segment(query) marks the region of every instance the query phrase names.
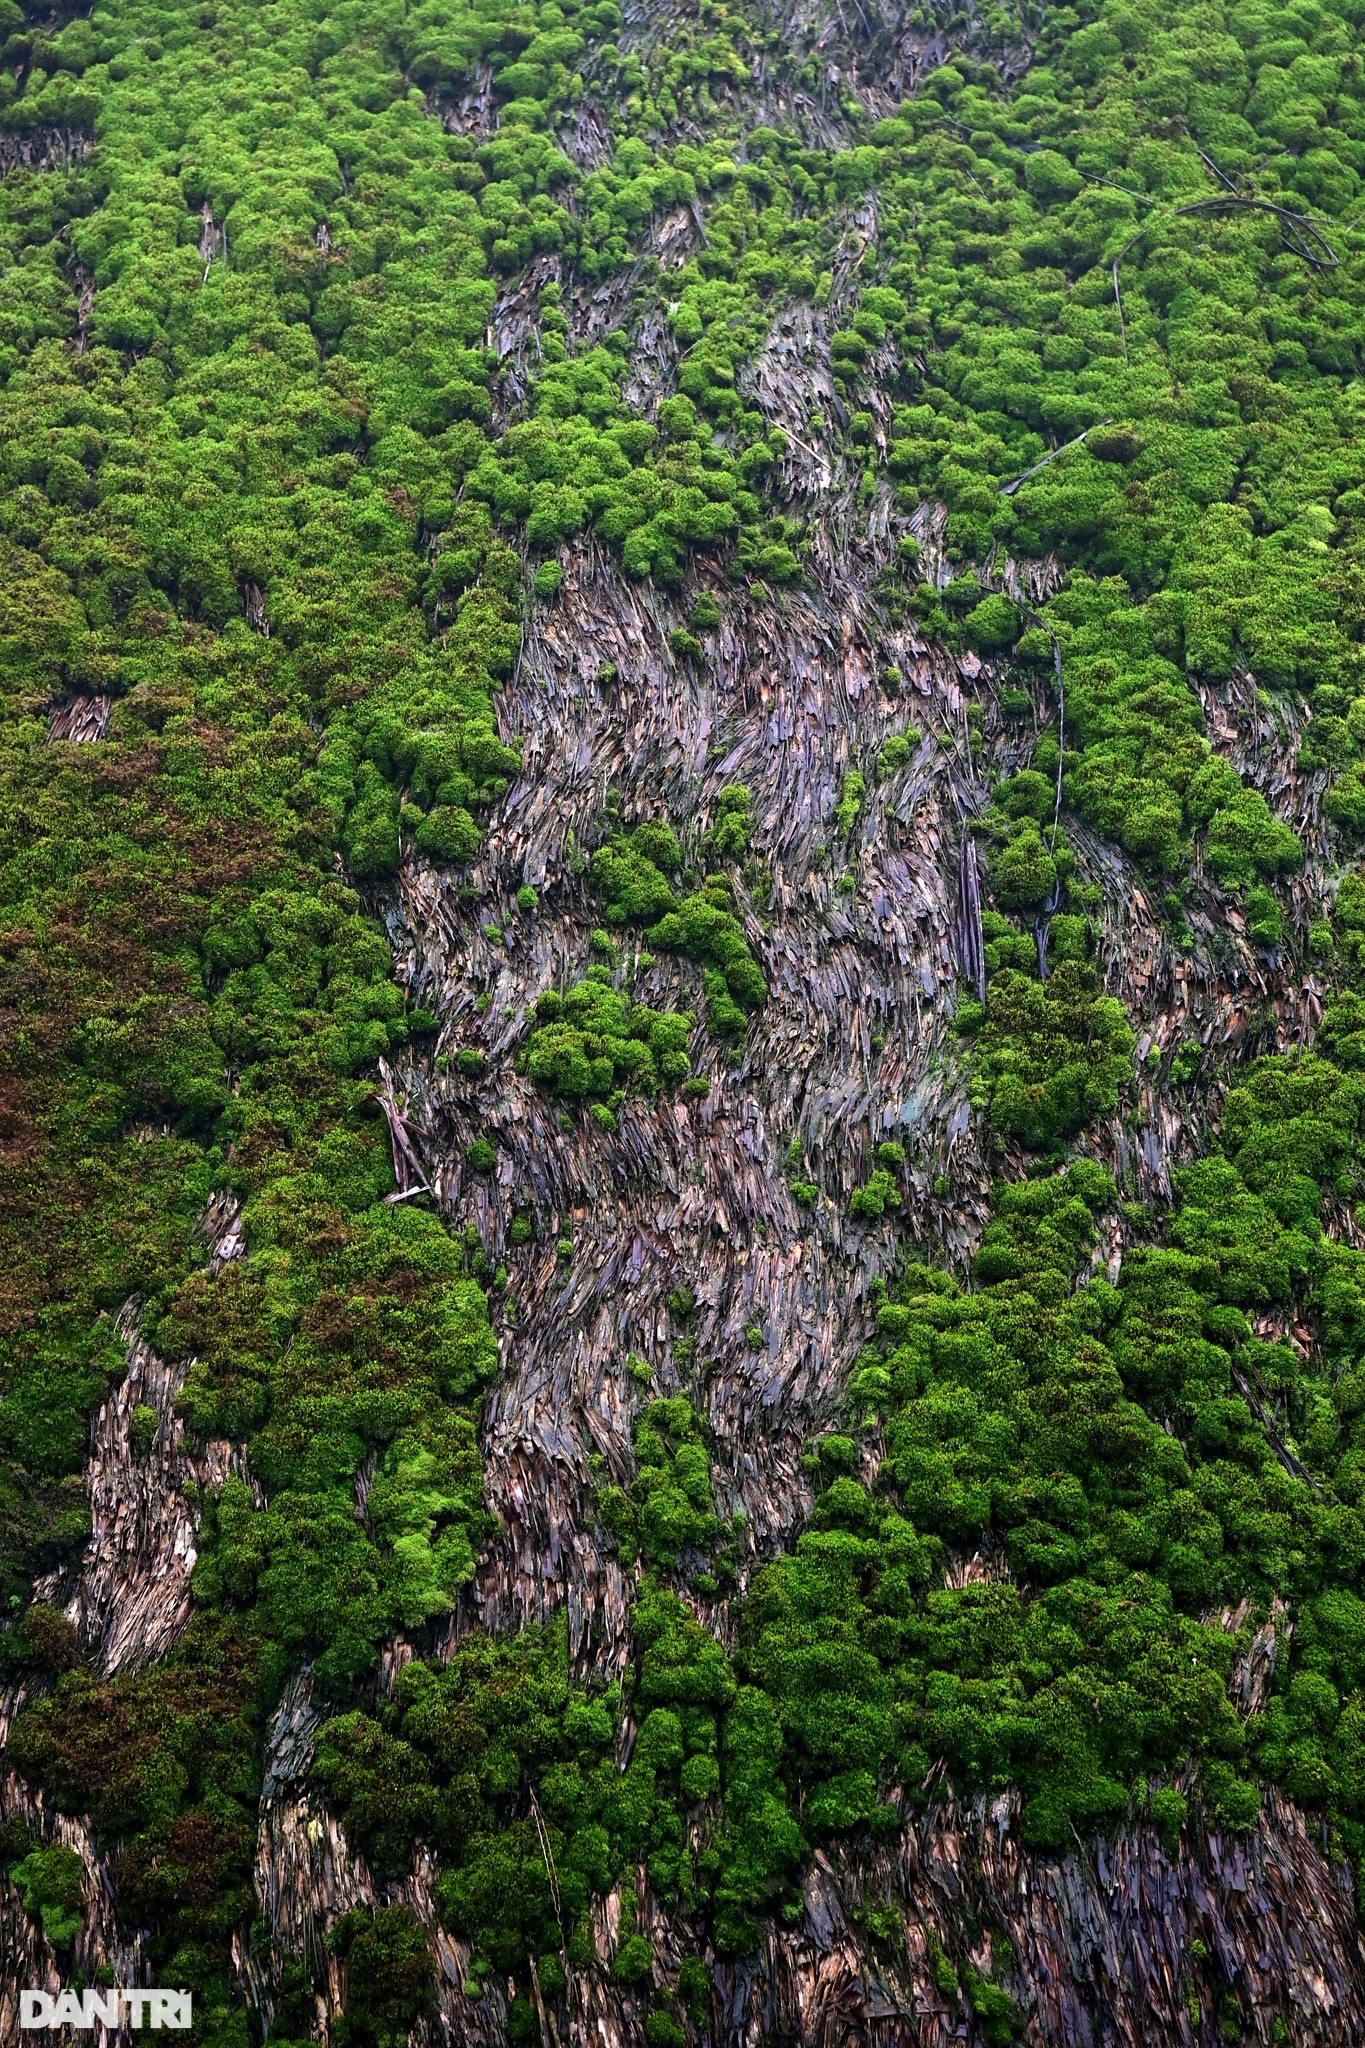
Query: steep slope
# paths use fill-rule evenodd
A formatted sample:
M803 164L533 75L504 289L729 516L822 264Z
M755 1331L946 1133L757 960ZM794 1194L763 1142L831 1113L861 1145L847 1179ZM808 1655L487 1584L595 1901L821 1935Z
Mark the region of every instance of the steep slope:
M472 4L175 11L122 0L82 17L9 7L0 139L4 406L4 1256L0 1540L11 1621L0 1641L0 2022L23 1984L138 1980L191 1985L204 2039L583 2043L1356 2041L1365 2025L1356 1871L1365 1847L1360 1188L1365 701L1360 686L1360 51L1351 8L989 12Z

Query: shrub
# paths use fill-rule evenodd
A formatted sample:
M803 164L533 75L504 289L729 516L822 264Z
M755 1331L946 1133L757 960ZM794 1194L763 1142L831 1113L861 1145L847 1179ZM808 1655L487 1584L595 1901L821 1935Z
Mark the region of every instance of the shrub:
M372 1912L357 1908L341 1917L328 1935L328 1947L346 1961L347 2002L338 2030L347 2048L402 2048L414 2024L435 2014L433 1961L424 1929L407 1906L386 1906Z
M874 1170L866 1184L851 1195L849 1204L850 1214L871 1220L880 1219L889 1208L900 1208L900 1192L894 1174L881 1165Z
M1012 968L1002 971L989 982L987 1016L978 1038L979 1095L995 1130L1039 1149L1067 1141L1095 1118L1114 1113L1121 1089L1132 1073L1133 1035L1120 1003L1102 994L1093 968L1067 960L1042 984Z
M692 1012L656 1012L621 995L608 981L588 977L561 997L551 991L536 1002L536 1022L520 1058L525 1072L555 1094L569 1098L596 1098L599 1106L625 1089L652 1097L662 1085L685 1081L691 1069L687 1045L696 1020Z
M889 735L883 743L878 758L878 773L884 777L889 776L906 763L920 735L911 731L902 733Z
M34 1849L9 1868L9 1880L18 1888L25 1912L41 1921L43 1932L56 1950L69 1950L82 1924L81 1913L84 1867L78 1854L66 1846L56 1845Z

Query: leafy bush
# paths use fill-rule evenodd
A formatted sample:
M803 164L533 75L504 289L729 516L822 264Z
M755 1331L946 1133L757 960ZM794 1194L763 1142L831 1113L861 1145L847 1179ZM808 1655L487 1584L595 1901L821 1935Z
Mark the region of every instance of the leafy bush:
M44 1935L58 1951L70 1948L82 1923L80 1911L85 1869L77 1852L62 1845L35 1848L8 1869L9 1879L19 1890L25 1912L40 1919Z
M618 1101L625 1091L653 1096L661 1085L682 1082L691 1071L687 1045L696 1020L691 1012L655 1012L614 990L606 968L592 968L585 979L561 996L551 990L536 1000L536 1022L520 1059L526 1073L556 1094L570 1098Z
M1121 1091L1131 1076L1134 1039L1121 1004L1102 994L1094 969L1075 961L1064 961L1044 984L1012 967L1004 969L989 982L987 1014L977 1037L976 1095L996 1131L1040 1150L1065 1142L1096 1118L1113 1114Z
M337 2031L344 2048L402 2048L415 2024L435 2013L433 1960L424 1929L408 1907L395 1905L369 1912L360 1907L342 1915L328 1935L328 1948L345 1961L347 1998Z
M713 822L703 841L704 849L710 858L719 862L728 860L743 861L747 855L753 822L751 793L743 784L727 784L719 791Z
M599 1494L599 1515L614 1537L624 1562L633 1563L641 1554L649 1565L673 1569L683 1551L708 1552L720 1533L712 1496L709 1459L699 1419L683 1396L651 1402L636 1426L633 1439L638 1472L628 1491L612 1486Z
M830 1483L795 1557L767 1567L748 1602L746 1667L763 1677L779 1702L790 1768L809 1788L805 1810L832 1828L876 1823L876 1783L887 1769L903 1784L940 1754L966 1783L1024 1785L1026 1835L1061 1845L1074 1827L1105 1825L1126 1815L1132 1772L1166 1767L1192 1753L1219 1767L1247 1763L1246 1735L1224 1691L1234 1642L1197 1618L1228 1586L1259 1581L1257 1538L1214 1476L1222 1450L1188 1409L1184 1443L1146 1416L1125 1386L1126 1360L1150 1355L1146 1318L1165 1296L1140 1283L1131 1299L1094 1280L1074 1289L1095 1238L1094 1215L1116 1200L1105 1174L1087 1163L1058 1178L1001 1188L977 1263L977 1291L966 1295L945 1275L911 1267L879 1317L881 1340L853 1380L853 1402L881 1418L896 1506L879 1503L848 1477ZM939 1543L976 1544L992 1529L1013 1565L1013 1582L934 1590ZM1229 1353L1209 1345L1195 1400L1225 1413ZM1288 1509L1283 1470L1266 1448L1256 1461L1257 1485ZM1290 1510L1305 1533L1315 1514L1306 1486ZM1072 1622L1084 1603L1088 1624L1080 1635Z

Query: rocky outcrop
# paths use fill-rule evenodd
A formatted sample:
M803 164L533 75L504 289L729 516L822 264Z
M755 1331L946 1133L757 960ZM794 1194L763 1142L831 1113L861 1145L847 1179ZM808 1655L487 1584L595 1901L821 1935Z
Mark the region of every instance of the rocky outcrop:
M91 1535L78 1567L53 1572L35 1584L35 1598L63 1608L100 1675L136 1670L165 1656L175 1646L190 1618L199 1493L216 1494L231 1470L247 1475L243 1450L223 1440L189 1448L175 1404L184 1382L185 1367L165 1364L138 1334L138 1301L126 1303L116 1327L127 1348L128 1370L98 1410L86 1475L91 1507ZM231 1205L212 1219L211 1259L220 1264L241 1249L239 1212Z
M121 1926L115 1914L113 1876L109 1857L99 1852L87 1822L51 1811L41 1793L35 1793L15 1771L0 1773L0 1823L19 1823L29 1838L45 1846L61 1846L76 1852L82 1864L82 1924L69 1951L55 1949L36 1920L25 1913L17 1887L0 1881L0 2031L7 2040L19 2038L18 1995L24 1989L59 1991L78 1973L85 1982L95 1982L97 1972L107 1971L119 1986L143 1982L143 1937ZM101 2048L114 2035L101 2026L91 2038ZM8 1725L7 1703L0 1699L0 1730Z

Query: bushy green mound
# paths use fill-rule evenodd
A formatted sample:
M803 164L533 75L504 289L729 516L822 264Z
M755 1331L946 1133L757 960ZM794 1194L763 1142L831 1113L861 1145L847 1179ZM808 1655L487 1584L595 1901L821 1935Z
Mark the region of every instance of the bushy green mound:
M1166 1239L1130 1254L1117 1289L1088 1275L1097 1216L1116 1198L1097 1167L1001 1189L968 1293L943 1274L912 1266L879 1314L880 1345L866 1355L850 1388L855 1415L884 1429L883 1497L866 1493L834 1457L811 1532L760 1576L746 1606L742 1671L774 1697L784 1734L784 1772L809 1826L896 1825L879 1805L889 1785L916 1786L943 1764L960 1784L1023 1787L1027 1837L1057 1847L1145 1799L1148 1779L1194 1759L1210 1816L1244 1826L1258 1811L1252 1773L1284 1777L1297 1797L1326 1801L1360 1853L1365 1612L1354 1590L1365 1541L1354 1450L1354 1371L1335 1377L1354 1352L1359 1255L1326 1245L1317 1233L1318 1177L1331 1177L1333 1149L1320 1138L1322 1103L1348 1097L1335 1129L1359 1129L1355 1091L1319 1063L1267 1062L1252 1076L1238 1157L1263 1195L1224 1159L1188 1170ZM1244 1725L1228 1699L1227 1679L1240 1642L1209 1617L1247 1596L1260 1607L1282 1594L1302 1601L1311 1632L1265 1715ZM1284 1305L1307 1288L1327 1346L1321 1360L1254 1338L1244 1310ZM987 1545L986 1582L942 1590L943 1558ZM1286 1447L1295 1440L1337 1487L1310 1482ZM1275 1163L1253 1167L1253 1146Z
M1123 1087L1131 1078L1134 1037L1120 1002L1102 994L1095 970L1080 962L1063 961L1044 983L1010 965L994 975L989 985L988 1007L977 1031L977 1061L974 1095L996 1131L1040 1150L1072 1140L1090 1121L1114 1113ZM973 1023L978 1013L962 1006L962 1022Z
M78 1854L67 1846L56 1845L32 1849L17 1862L10 1865L8 1873L11 1882L18 1888L26 1913L40 1919L44 1935L57 1951L69 1949L82 1924L80 1913L83 1888L84 1867Z
M44 1784L57 1811L86 1816L102 1838L120 1843L119 1894L138 1924L150 1929L168 1974L202 1992L218 2027L227 2021L226 1989L213 1965L249 1906L256 1819L261 1704L281 1683L281 1665L263 1667L260 1644L233 1624L197 1618L171 1658L142 1672L102 1681L78 1663L77 1646L27 1632L25 1668L56 1687L26 1707L10 1733L8 1755L29 1781ZM63 1873L43 1865L32 1893L40 1908L63 1904L47 1895L65 1884Z
M593 882L609 926L648 922L647 942L660 950L680 953L702 965L708 1024L720 1034L733 1035L743 1031L747 1015L761 1007L768 993L765 979L745 940L730 881L718 872L707 876L701 888L679 897L670 879L683 864L676 835L668 824L647 823L617 834L594 853L592 865ZM725 845L747 844L747 803L732 796L720 809L716 830L723 833Z
M598 1513L615 1539L624 1564L633 1564L641 1555L649 1566L673 1568L685 1552L708 1553L720 1536L711 1486L710 1463L700 1420L686 1399L680 1396L651 1402L636 1426L633 1441L638 1473L628 1489L607 1485L599 1492Z
M473 1413L497 1361L482 1289L465 1272L465 1248L428 1215L414 1209L387 1209L354 1227L322 1205L312 1214L282 1216L255 1258L208 1281L197 1275L186 1284L159 1327L158 1342L195 1354L181 1401L190 1425L207 1437L246 1435L252 1467L269 1493L269 1507L258 1509L245 1482L229 1478L209 1513L195 1596L209 1609L247 1609L264 1636L294 1657L309 1657L322 1683L338 1687L368 1671L385 1636L447 1612L473 1572L477 1545L488 1528ZM368 1455L376 1461L363 1522L355 1513L355 1475Z
M592 967L584 979L562 995L550 990L536 1000L535 1023L521 1057L526 1074L559 1095L572 1099L593 1099L614 1108L628 1092L653 1096L662 1084L675 1084L689 1075L688 1041L696 1020L691 1012L656 1012L614 989L608 969Z
M753 1939L752 1911L777 1895L804 1847L773 1778L780 1742L766 1701L738 1687L725 1654L674 1595L646 1581L634 1608L630 1707L638 1728L623 1769L616 1760L622 1698L616 1688L589 1692L569 1679L564 1624L502 1643L478 1635L464 1638L448 1665L406 1665L379 1720L359 1709L324 1724L313 1772L352 1840L385 1875L402 1874L419 1839L438 1849L445 1867L438 1889L443 1918L474 1948L473 1976L517 1971L535 1956L541 1981L562 1984L561 1956L582 1969L595 1954L587 1904L611 1889L629 1865L644 1864L657 1895L694 1911L714 1901L716 1939L735 1952ZM626 1912L615 1972L627 1984L647 1976L654 1954ZM686 1817L716 1792L725 1780L725 1822L703 1826L700 1853L689 1847Z

